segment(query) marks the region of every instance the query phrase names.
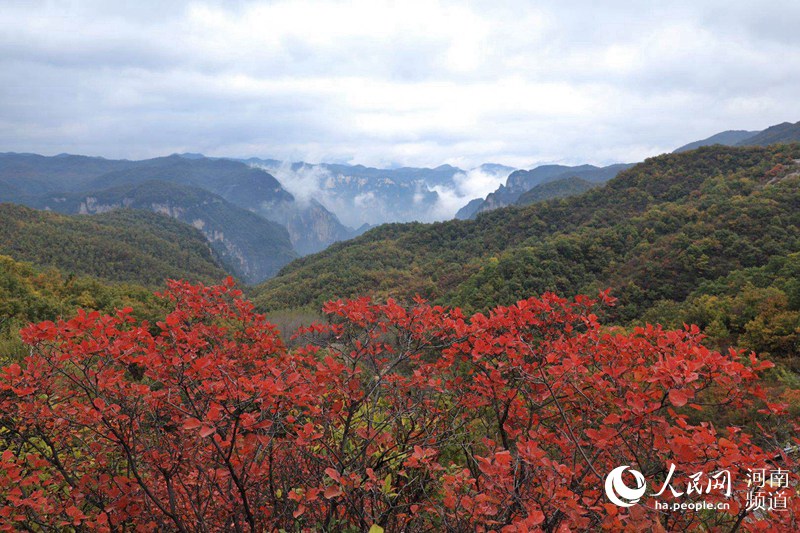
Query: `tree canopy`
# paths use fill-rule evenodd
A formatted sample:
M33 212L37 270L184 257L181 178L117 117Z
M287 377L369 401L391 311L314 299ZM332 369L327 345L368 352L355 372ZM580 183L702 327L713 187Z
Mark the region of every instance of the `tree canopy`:
M595 312L614 303L608 293L565 299L549 293L471 316L418 299L411 306L362 299L330 301L324 308L329 320L298 330L301 346L289 350L276 331L228 281L216 287L173 281L163 295L172 305L153 328L131 316L130 307L110 314L80 311L72 318L29 325L22 333L30 355L0 371L0 515L4 530L68 529L178 531L363 530L623 530L796 529L800 504L796 456L798 420L786 414L786 404L768 399L759 385L759 374L772 365L735 349L720 353L704 347L699 329L668 330L655 326L626 331L601 326ZM709 476L726 471L731 478L730 491L666 491L663 501L727 503L725 511L664 511L655 507L657 489L698 472ZM768 515L750 506L754 489L746 483L747 469L778 468L787 475L787 508ZM606 474L628 464L645 479L649 498L629 507L610 504L602 488ZM760 411L759 431L707 418L715 409Z

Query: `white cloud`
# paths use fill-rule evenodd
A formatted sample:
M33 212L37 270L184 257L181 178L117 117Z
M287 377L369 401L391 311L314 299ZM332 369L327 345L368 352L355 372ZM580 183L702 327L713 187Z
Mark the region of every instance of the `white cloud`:
M469 169L487 161L527 167L542 161L607 163L640 159L725 129L755 129L800 117L800 34L790 22L800 16L797 2L693 1L598 2L456 1L323 0L140 2L34 2L9 0L0 12L0 151L73 152L120 157L145 157L186 150L218 155L257 156L296 160L434 166L447 162Z
M303 166L293 170L290 163L286 162L276 168L263 167L269 172L280 182L283 187L295 197L295 199L302 203L306 203L313 199L326 204L324 196L327 180L331 177L329 172L323 168L315 166Z
M484 198L490 193L506 182L509 172L505 171L488 172L480 168L475 168L468 171L457 174L453 177L453 186L436 186L432 188L440 196L437 204L432 211L434 219L441 220L452 218L459 209L475 198Z

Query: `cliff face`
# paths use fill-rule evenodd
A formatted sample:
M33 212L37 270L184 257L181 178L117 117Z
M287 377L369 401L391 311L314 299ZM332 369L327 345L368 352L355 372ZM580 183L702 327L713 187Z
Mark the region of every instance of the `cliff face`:
M613 178L620 172L632 166L627 164L616 164L604 167L598 167L591 165L582 165L573 167L560 165L545 165L529 170L519 170L510 174L505 185L501 185L497 190L489 194L484 201L472 209L471 219L479 213L493 210L498 208L516 204L523 194L538 186L551 182L576 177L591 183L602 183Z
M298 253L303 255L320 251L334 242L348 239L354 236L355 231L344 226L339 222L338 218L316 202L312 202L309 206L297 213L287 224L290 236L295 233L298 237L293 242ZM305 235L305 240L300 239L300 235Z
M274 275L279 269L297 256L293 250L288 231L279 224L269 221L236 206L218 196L201 189L156 181L149 181L137 185L125 186L94 192L90 195L72 194L41 198L37 207L59 212L94 215L124 208L146 210L164 214L194 227L202 232L220 261L234 274L247 283L257 283Z
M434 190L438 185L451 186L454 175L462 171L453 167L379 169L356 165L295 163L291 164L251 160L255 164L275 175L288 190L298 192L298 203L305 203L306 198L316 201L335 214L341 223L354 229L365 224L375 225L389 222L406 221L423 221L432 219L440 195Z
M461 220L465 220L469 219L473 217L484 202L486 200L479 198L471 200L468 204L463 207L456 213L455 218Z
M305 255L321 251L334 242L351 238L356 234L355 230L343 225L336 216L316 201L312 200L304 204L296 202L263 203L256 212L262 216L285 227L288 232L291 243L298 255Z
M140 161L109 160L76 156L45 157L27 154L0 154L0 201L10 201L66 213L96 214L125 207L161 212L185 222L199 226L220 257L233 272L247 282L255 283L275 274L282 266L298 255L320 251L335 241L349 238L355 233L318 202L299 202L268 172L238 161L197 157L170 156Z

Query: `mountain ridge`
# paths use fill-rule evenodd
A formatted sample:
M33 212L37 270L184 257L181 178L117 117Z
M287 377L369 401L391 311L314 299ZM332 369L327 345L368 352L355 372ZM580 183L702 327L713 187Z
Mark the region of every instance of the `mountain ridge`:
M164 214L199 229L228 270L247 283L258 283L275 274L281 267L297 257L292 247L288 231L281 225L258 216L250 211L234 205L221 197L202 188L151 179L137 183L120 185L87 193L67 193L59 195L47 195L28 201L35 207L66 214L97 214L120 209L141 209Z
M197 229L160 214L144 211L122 209L92 216L59 214L8 203L0 203L0 254L43 267L55 267L69 274L88 275L110 282L129 282L152 287L160 287L167 278L182 278L214 284L229 274L221 266L204 237Z
M601 167L587 164L575 166L569 166L553 164L541 165L529 170L518 170L511 173L508 177L505 184L501 184L495 191L491 193L481 202L472 201L456 213L456 219L466 219L473 218L481 213L507 206L516 204L521 195L537 186L550 181L556 181L573 177L577 177L589 182L601 183L613 178L620 172L633 165L619 163Z
M778 145L765 148L705 147L690 152L657 156L624 171L604 185L577 196L490 211L473 220L422 224L387 224L370 230L360 237L290 263L278 275L255 289L255 300L261 308L270 310L320 304L327 298L365 296L411 298L417 294L443 304L459 305L472 312L550 290L565 294L584 293L611 286L626 303L614 312L627 319L638 316L661 299L681 300L703 282L740 268L760 266L776 253L800 251L800 215L794 207L800 200L798 165L800 145Z
M796 123L785 122L767 127L763 130L752 131L742 130L727 130L713 135L707 138L689 143L676 149L672 153L678 153L716 144L727 146L767 146L772 144L800 142L800 121Z
M771 126L753 136L746 139L738 144L738 146L767 146L772 144L783 143L800 142L800 120L796 123L786 122Z
M711 146L717 144L725 146L735 146L744 141L760 133L759 131L735 130L729 130L715 134L705 139L692 142L675 149L672 153L679 153L696 149L705 146Z
M176 155L138 161L118 160L71 155L55 156L25 155L6 153L0 155L0 201L11 201L37 207L43 195L60 196L77 193L89 196L116 186L131 186L154 180L192 187L198 187L223 198L231 204L285 227L294 248L301 253L316 252L335 241L345 239L353 235L353 230L342 225L336 216L318 203L299 203L273 176L261 169L253 168L243 163L227 159L188 158ZM260 274L243 264L253 265L258 258L254 256L250 261L244 261L238 271L244 278L255 280ZM290 258L280 246L273 250L275 258L283 258L285 264ZM281 265L265 269L272 273ZM247 228L237 228L241 235Z
M539 184L521 194L514 205L525 206L538 202L567 197L583 193L599 185L599 183L589 181L577 176L571 176L563 178L559 178Z

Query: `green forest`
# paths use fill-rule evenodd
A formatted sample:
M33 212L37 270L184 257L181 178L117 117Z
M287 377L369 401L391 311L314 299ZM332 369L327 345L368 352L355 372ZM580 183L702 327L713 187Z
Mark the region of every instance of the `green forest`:
M619 301L607 318L620 325L659 323L673 327L697 323L708 337L707 343L723 350L733 345L765 354L782 363L782 380L800 384L800 242L800 144L758 148L704 147L694 151L655 157L629 169L610 182L581 195L482 213L476 220L423 224L390 224L372 230L357 239L336 244L322 253L292 262L278 276L253 289L256 304L280 317L279 309L316 309L329 298L373 295L409 300L418 294L437 303L458 306L468 312L482 311L549 291L568 296L610 288Z
M5 362L23 354L18 332L27 323L69 317L80 308L113 313L115 309L131 306L142 319L153 319L157 311L163 310L163 303L154 296L154 291L163 289L166 279L191 279L197 282L214 283L228 276L198 230L165 216L145 211L121 210L93 216L67 216L10 204L0 204L0 354Z
M206 240L198 230L163 215L137 210L118 210L93 216L67 216L11 204L0 204L0 253L41 266L55 267L68 274L90 275L106 281L137 283L155 288L161 287L166 278L182 278L206 282L217 281L227 275L212 252Z
M78 309L91 309L113 314L116 309L131 307L140 319L153 321L156 316L165 309L164 302L155 296L152 288L130 283L111 283L86 275L65 274L54 267L44 268L35 267L29 263L19 262L6 255L0 255L0 357L4 364L20 358L25 352L19 337L19 330L30 323L71 317Z

